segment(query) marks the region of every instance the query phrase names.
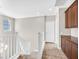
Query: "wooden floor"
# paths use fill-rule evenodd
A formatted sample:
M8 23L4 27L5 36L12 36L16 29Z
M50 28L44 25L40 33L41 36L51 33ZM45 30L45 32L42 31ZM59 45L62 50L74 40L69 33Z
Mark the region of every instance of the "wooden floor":
M46 43L45 46L43 54L42 59L67 59L67 58L64 54L61 49L57 49L55 46L55 44L51 43Z

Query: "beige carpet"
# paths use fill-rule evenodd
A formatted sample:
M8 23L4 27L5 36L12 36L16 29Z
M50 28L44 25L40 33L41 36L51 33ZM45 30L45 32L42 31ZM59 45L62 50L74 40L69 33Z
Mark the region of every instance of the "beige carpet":
M43 54L41 59L67 59L67 58L64 53L63 53L61 49L57 49L55 46L55 44L51 43L46 43L44 49ZM24 56L27 57L23 59L39 59L39 57L38 53L34 53L29 56Z
M61 49L57 49L53 43L46 43L45 46L43 54L42 59L67 59L67 58L64 53L63 53Z

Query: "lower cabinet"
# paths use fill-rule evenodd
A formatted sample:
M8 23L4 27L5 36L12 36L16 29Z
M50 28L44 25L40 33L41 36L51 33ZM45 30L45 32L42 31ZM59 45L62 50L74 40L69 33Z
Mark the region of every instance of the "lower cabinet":
M62 39L61 44L63 52L66 52L66 45L64 44L66 44L65 40Z
M71 36L61 36L61 47L63 51L68 58L69 59L78 59L78 44L76 40L75 42L75 38L71 38ZM73 40L72 41L72 39L73 39Z
M71 59L71 44L67 39L66 42L66 54L68 58L69 59Z
M72 57L71 55L72 59L78 59L78 46L74 44L72 44L72 51L71 49L72 53Z

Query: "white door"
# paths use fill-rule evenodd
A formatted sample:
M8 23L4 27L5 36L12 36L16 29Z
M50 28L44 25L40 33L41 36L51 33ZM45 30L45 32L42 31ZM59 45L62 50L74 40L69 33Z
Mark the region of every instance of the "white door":
M55 20L51 18L48 19L47 17L46 26L46 42L53 42L54 44L55 40ZM50 19L51 19L51 20L50 21Z

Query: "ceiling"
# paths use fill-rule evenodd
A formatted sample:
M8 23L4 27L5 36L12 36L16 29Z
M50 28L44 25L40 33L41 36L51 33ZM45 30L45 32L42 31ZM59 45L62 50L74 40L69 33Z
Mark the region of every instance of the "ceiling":
M55 6L61 6L65 4L67 0L56 0L56 2Z
M56 13L57 8L54 6L57 5L55 4L60 5L61 3L59 0L0 0L0 11L1 13L11 17L18 18L29 17L40 16L51 15ZM65 1L62 0L60 1L64 1L62 3L63 6L63 3L66 1L64 0ZM57 2L59 1L59 3Z

